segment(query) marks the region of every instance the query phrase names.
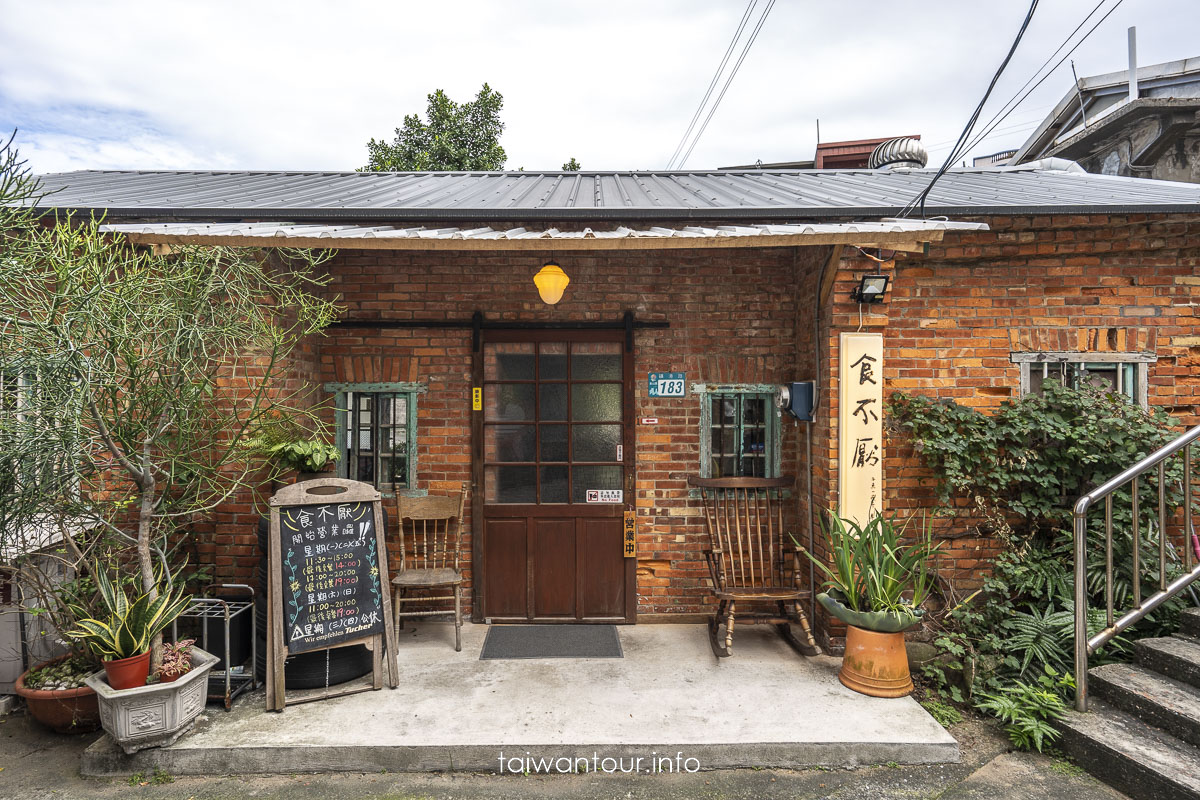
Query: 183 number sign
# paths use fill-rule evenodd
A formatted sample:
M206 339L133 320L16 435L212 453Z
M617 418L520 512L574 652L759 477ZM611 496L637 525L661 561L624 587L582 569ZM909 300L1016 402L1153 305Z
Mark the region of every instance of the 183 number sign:
M685 379L686 373L680 372L653 372L648 374L648 397L685 397Z

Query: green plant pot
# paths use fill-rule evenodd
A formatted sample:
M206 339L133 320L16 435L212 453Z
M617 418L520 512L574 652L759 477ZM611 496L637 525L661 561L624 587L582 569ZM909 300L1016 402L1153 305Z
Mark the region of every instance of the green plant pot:
M826 593L817 594L817 601L833 616L844 623L864 630L882 633L892 633L904 631L918 624L925 610L920 608L912 609L913 616L898 614L892 611L854 611L846 604L844 595L835 588Z

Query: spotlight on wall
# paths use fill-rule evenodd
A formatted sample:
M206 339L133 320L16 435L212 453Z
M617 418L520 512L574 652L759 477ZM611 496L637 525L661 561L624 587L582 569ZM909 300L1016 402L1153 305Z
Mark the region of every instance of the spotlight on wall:
M860 283L851 293L851 299L859 303L870 304L882 302L889 283L889 276L885 274L867 274L862 276Z
M570 279L557 263L549 260L534 277L534 283L542 300L546 303L552 305L557 304L561 299Z

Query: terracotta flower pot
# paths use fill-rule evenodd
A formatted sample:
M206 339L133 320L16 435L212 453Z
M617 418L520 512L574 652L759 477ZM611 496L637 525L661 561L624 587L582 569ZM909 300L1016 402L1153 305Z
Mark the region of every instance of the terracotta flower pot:
M129 689L144 686L149 675L150 651L128 658L103 662L103 666L110 685L115 689Z
M59 733L86 733L94 731L99 727L100 719L97 694L87 685L73 689L49 690L27 688L25 684L29 671L25 671L16 681L14 692L25 700L28 711L35 720ZM64 660L60 658L37 665L36 669Z
M842 684L855 691L869 696L891 698L909 695L913 690L903 632L882 633L871 631L848 625L845 652L839 678Z

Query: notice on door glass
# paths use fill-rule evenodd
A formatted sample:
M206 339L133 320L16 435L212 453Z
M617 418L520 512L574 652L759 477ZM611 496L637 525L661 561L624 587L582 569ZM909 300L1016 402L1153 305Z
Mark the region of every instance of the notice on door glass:
M623 502L623 490L595 489L590 489L586 491L586 503L612 503L619 504Z

